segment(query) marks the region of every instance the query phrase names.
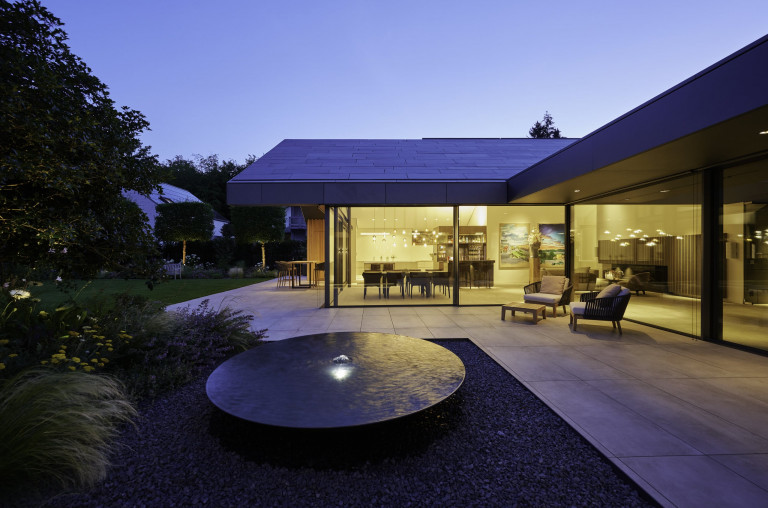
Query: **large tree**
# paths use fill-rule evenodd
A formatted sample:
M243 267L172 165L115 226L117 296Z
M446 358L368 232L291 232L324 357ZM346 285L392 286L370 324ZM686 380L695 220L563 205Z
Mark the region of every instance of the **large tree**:
M186 241L206 241L211 239L214 227L214 215L212 207L208 203L196 202L179 202L177 203L163 203L156 206L157 216L155 220L155 234L158 239L164 242L182 242L182 265L186 260Z
M529 131L529 136L532 138L554 138L558 139L561 138L560 130L554 127L554 121L548 111L545 111L544 117L542 122L536 121L535 123Z
M266 267L265 249L264 244L267 242L283 240L285 232L285 209L281 207L254 207L234 206L230 208L232 228L237 241L242 244L260 243L262 252L262 266Z
M135 262L153 243L146 225L146 217L121 197L121 191L131 189L147 195L160 183L156 159L138 138L149 125L142 114L127 108L117 109L105 86L79 57L71 53L61 21L35 0L21 0L14 3L0 0L0 167L0 259L6 268L9 264L52 267L62 273L73 272L86 276L101 268L110 268Z

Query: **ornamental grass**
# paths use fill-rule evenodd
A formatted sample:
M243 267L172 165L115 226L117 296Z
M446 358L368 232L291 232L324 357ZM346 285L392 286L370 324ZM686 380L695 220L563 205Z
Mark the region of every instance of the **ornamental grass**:
M121 425L131 421L138 414L124 394L121 383L111 377L80 372L57 372L50 369L39 368L27 370L0 384L0 484L5 484L2 490L8 490L18 482L39 481L46 483L57 483L63 486L90 486L103 479L109 465L110 449Z

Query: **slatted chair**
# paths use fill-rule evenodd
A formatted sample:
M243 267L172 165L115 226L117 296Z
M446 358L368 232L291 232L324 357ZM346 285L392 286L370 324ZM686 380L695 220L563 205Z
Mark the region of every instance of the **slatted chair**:
M565 307L570 305L573 285L569 283L569 279L562 276L544 276L542 281L535 282L524 287L524 303L537 303L552 307L553 317L557 317L557 308L562 305L565 316L567 313Z
M445 294L447 290L447 292L449 299L451 295L451 289L452 283L451 276L451 272L445 271L440 272L433 272L433 290L434 288L433 297L438 289L436 288L441 288L442 293Z
M428 297L431 295L433 272L413 271L409 272L407 282L408 292L411 298L413 298L413 292L414 286L418 288L421 295Z
M286 287L290 285L293 274L293 267L288 263L282 261L278 261L274 264L276 264L278 274L277 281L277 287Z
M629 288L623 288L615 284L599 292L591 292L581 294L580 302L575 302L570 305L571 309L571 316L570 321L575 332L577 328L577 321L580 319L611 321L614 329L618 328L619 334L623 334L620 323L624 314L631 296L631 292ZM612 294L615 296L600 296Z

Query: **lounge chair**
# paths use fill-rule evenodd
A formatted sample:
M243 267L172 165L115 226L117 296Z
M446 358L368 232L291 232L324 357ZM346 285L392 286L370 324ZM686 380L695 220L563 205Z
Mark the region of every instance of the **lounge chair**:
M619 334L623 334L620 324L631 296L631 291L616 284L612 284L600 292L595 292L585 293L581 295L580 302L575 302L570 305L571 311L571 316L570 321L573 326L573 330L576 331L577 325L577 321L580 319L611 321L614 328L618 328Z
M570 304L571 293L573 289L573 285L569 283L569 279L563 276L544 276L541 281L535 282L524 287L524 299L525 303L538 303L553 307L553 317L557 317L557 310L558 306L562 306L564 311L564 315L568 314L565 307Z

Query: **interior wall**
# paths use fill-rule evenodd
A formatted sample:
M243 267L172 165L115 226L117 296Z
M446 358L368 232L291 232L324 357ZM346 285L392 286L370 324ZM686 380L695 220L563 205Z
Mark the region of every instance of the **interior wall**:
M744 300L744 247L743 243L744 219L744 203L724 203L723 208L723 229L726 236L725 268L726 272L724 291L724 298L726 302L742 304Z

